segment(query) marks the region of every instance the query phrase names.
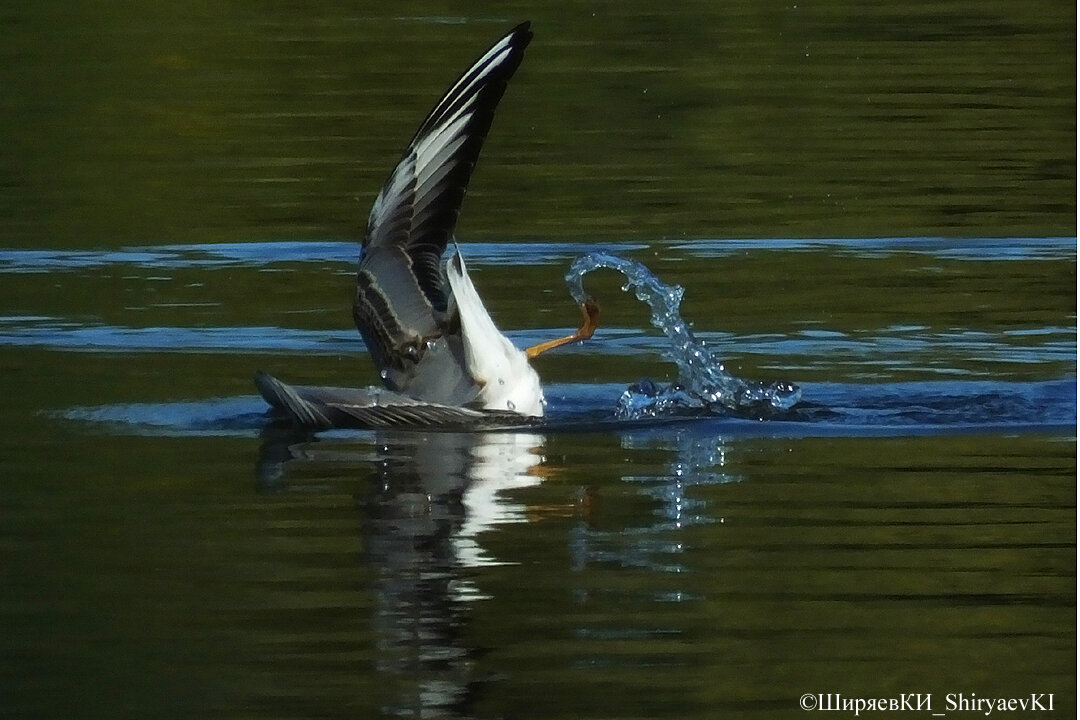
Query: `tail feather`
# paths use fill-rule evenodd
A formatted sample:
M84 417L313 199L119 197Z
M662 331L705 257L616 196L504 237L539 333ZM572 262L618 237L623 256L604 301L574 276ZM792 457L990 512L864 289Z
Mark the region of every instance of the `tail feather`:
M255 374L255 385L264 399L273 407L278 410L283 411L299 426L316 428L326 428L333 427L333 423L324 406L312 402L306 399L293 387L283 383L267 373L260 370Z

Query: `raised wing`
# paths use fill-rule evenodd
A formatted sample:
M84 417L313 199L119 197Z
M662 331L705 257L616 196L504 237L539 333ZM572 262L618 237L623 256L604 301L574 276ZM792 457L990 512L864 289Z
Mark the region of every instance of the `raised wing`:
M447 306L447 291L440 267L441 258L454 231L469 179L507 82L519 66L532 35L527 22L515 28L492 47L456 81L423 122L373 205L363 243L353 317L389 388L406 390L411 369L421 360L429 342L446 332L443 315Z

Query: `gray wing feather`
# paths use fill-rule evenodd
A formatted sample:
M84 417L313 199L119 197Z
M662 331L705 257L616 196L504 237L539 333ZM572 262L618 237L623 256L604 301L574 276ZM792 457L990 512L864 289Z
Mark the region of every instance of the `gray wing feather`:
M423 401L378 387L354 388L291 386L260 370L255 376L255 384L261 395L272 407L286 415L295 425L313 429L325 429L335 427L358 427L371 428L394 427L446 427L505 424L512 421L520 423L521 417L512 414L483 411Z
M525 22L498 41L457 80L427 116L373 204L363 244L353 309L354 319L388 387L411 394L414 375L432 340L456 330L447 314L448 292L440 261L454 230L468 183L507 82L519 66L532 34ZM461 359L449 352L443 360Z
M409 387L409 395L428 401L443 404L459 406L467 406L477 398L480 388L472 376L465 370L464 349L460 335L448 334L428 346L422 359L417 363Z

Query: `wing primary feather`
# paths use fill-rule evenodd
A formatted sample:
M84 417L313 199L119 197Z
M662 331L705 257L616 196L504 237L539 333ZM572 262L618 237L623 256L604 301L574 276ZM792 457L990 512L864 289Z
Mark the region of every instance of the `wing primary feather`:
M388 367L403 367L410 358L396 358L397 347L423 353L425 344L411 342L415 337L438 338L438 316L447 312L449 292L440 261L454 232L471 175L507 83L519 67L532 36L529 22L521 23L493 45L460 76L427 115L374 202L362 246L353 315L383 377ZM405 273L386 271L385 260L377 250L394 247L402 252L393 259ZM407 392L409 378L403 375L395 386ZM411 281L403 282L403 273L411 275ZM373 293L372 285L379 285L379 293Z

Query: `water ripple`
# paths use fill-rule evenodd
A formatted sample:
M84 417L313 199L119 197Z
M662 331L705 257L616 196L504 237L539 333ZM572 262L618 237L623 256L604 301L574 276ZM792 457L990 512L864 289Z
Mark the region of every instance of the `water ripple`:
M340 263L351 265L356 262L359 249L356 240L306 240L153 245L97 250L38 249L0 249L0 273L36 273L75 270L112 265L127 265L148 268L224 267L260 267L277 263ZM901 254L921 254L945 259L977 261L1034 260L1067 260L1076 257L1076 238L848 238L842 239L699 239L668 244L666 248L702 258L726 257L751 250L808 252L827 251L840 255L875 258ZM582 254L615 248L624 253L647 249L650 245L628 242L603 243L587 242L470 242L461 246L466 258L477 262L516 265L535 265L567 260Z
M200 244L167 244L104 250L22 249L0 249L0 273L18 274L69 271L115 265L124 265L145 268L189 268L260 267L281 263L340 263L352 266L357 262L359 250L358 241L310 240L306 241L277 241ZM568 260L583 252L589 252L606 248L609 244L583 243L493 243L471 242L461 247L465 258L483 263L496 263L504 265L535 265ZM618 247L625 251L645 249L645 245L619 242Z
M861 377L885 378L898 372L916 372L934 375L978 376L971 364L1055 364L1074 367L1076 348L1074 328L1061 326L993 333L960 328L937 331L919 327L894 327L853 332L802 330L793 335L698 332L696 336L714 348L734 356L770 358L770 370L783 371L850 369ZM207 327L133 327L91 323L40 315L0 315L0 346L34 347L83 352L171 352L222 353L255 351L316 354L365 353L364 344L354 329L315 330L269 326ZM567 355L660 356L668 346L664 338L639 329L608 327L597 332L599 342L567 347L560 352ZM552 329L530 329L506 333L518 346L528 346L548 338Z
M680 469L692 468L699 481L728 482L738 479L706 468L722 465L715 454L724 451L711 440L730 437L780 437L948 435L982 432L1075 432L1077 412L1077 387L1075 378L1034 382L950 381L858 384L850 383L805 384L803 401L785 417L764 422L747 418L718 415L626 421L614 417L615 406L624 386L615 383L595 384L573 383L554 384L546 388L549 404L544 424L522 426L522 432L575 432L597 430L627 434L627 446L669 439L673 424L685 429L678 447L672 447L680 459L672 465L671 476L677 478L687 474ZM254 395L159 403L132 403L70 408L59 413L64 419L106 427L120 434L151 435L255 435L271 425L264 401ZM369 435L367 430L336 430L326 437Z
M1076 238L1062 237L1034 238L937 238L914 237L908 238L739 239L696 240L671 246L693 256L711 258L728 256L752 250L827 251L837 254L874 259L901 254L922 254L944 259L978 261L1040 260L1062 260L1076 257L1077 243Z

